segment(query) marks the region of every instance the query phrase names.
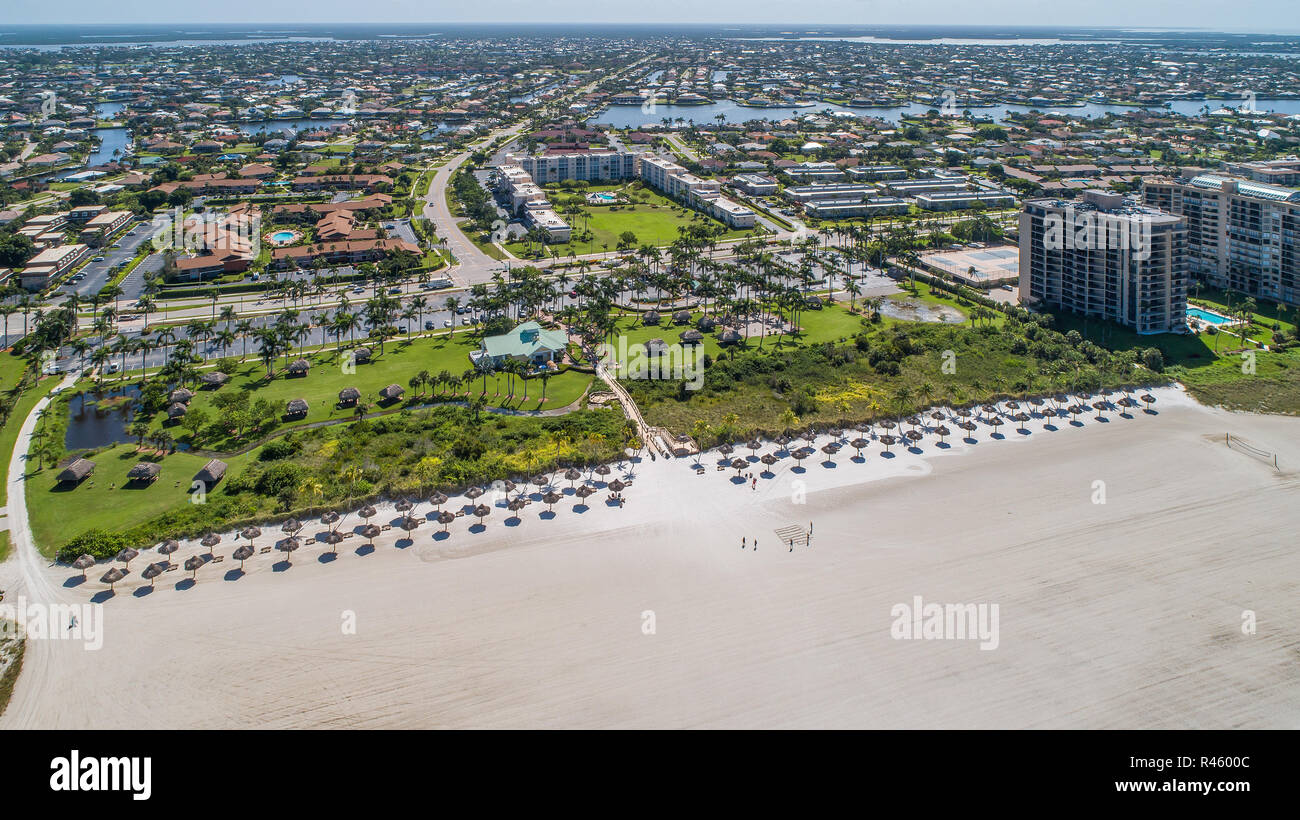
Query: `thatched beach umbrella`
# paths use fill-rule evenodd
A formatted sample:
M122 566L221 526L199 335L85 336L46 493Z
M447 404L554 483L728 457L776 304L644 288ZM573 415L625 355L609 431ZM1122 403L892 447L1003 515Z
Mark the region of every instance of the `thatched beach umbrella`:
M856 450L856 456L860 458L862 450L869 447L869 442L866 438L858 437L848 443Z
M940 436L941 442L942 444L945 436L952 434L949 428L943 425L939 425L935 430L935 433Z
M438 523L444 524L444 532L447 532L447 526L455 520L456 516L455 514L449 511L441 511L437 518Z
M295 534L301 530L304 526L303 522L296 518L291 517L283 522L281 526L282 531L288 534Z
M800 462L810 454L808 448L798 448L791 452L791 456L798 462Z
M200 543L203 547L211 549L221 542L221 536L220 536L213 532L208 532L200 541Z
M411 532L418 528L420 522L419 518L408 514L408 515L403 516L399 523L399 525L409 536Z
M1021 411L1012 416L1013 420L1017 422L1019 430L1024 431L1024 423L1030 420L1030 416L1023 411Z
M1151 404L1156 402L1156 399L1151 393L1147 393L1140 396L1140 400L1148 406L1148 410Z
M548 511L552 509L554 504L562 500L563 497L553 491L546 493L541 500L548 505Z
M791 443L792 439L787 435L781 435L775 439L775 443L780 447L784 449Z
M832 442L822 446L821 450L829 457L834 456L839 451L840 447L836 444Z
M125 547L115 555L115 560L118 561L123 562L128 569L131 560L138 556L138 551L129 547Z
M628 485L621 480L617 479L609 483L609 489L616 493L622 492Z
M203 566L204 562L202 558L196 555L189 558L184 562L184 569L193 573L191 578L193 581L196 577L197 569Z
M1104 420L1105 416L1105 412L1108 408L1108 403L1105 401L1094 401L1091 406L1098 412L1096 418L1099 420Z
M301 547L301 540L296 536L288 536L280 540L276 548L286 553L286 560L291 563L291 553Z
M323 538L324 542L332 546L332 552L337 553L337 545L344 539L342 534L335 530L330 530Z
M880 427L886 430L890 430L894 429L897 425L893 420L889 419L884 419L878 423Z
M175 540L169 539L164 541L157 546L156 551L167 559L168 563L170 560L168 556L179 549L179 543Z
M474 508L473 513L476 516L480 518L480 524L491 513L491 509L487 505L480 504Z
M584 500L588 497L596 492L595 488L585 484L578 487L575 493L579 498Z
M126 575L116 567L112 567L101 577L101 581L110 585L110 591L113 591L115 583L122 580Z
M517 497L511 500L507 505L508 509L513 513L517 513L526 507L528 502L521 497Z
M372 505L367 505L358 510L358 515L368 522L370 518L374 517L377 513L377 509Z
M940 411L936 410L931 413L930 416L931 419L936 422L943 422L946 417L944 413Z
M150 586L152 587L156 578L164 572L169 565L166 561L148 564L142 572L142 577L150 581Z
M601 464L594 469L594 473L602 477L607 476L612 472L610 467L606 466L608 465Z
M466 498L473 500L477 499L483 495L485 491L480 486L472 486L466 490L464 494Z
M382 532L382 528L376 524L368 523L362 527L360 534L368 539L371 546L373 546L373 540Z
M749 462L743 459L737 458L731 462L730 466L738 471L736 472L738 473L749 465Z
M883 434L879 437L879 441L885 446L887 452L889 451L889 447L897 443L898 440L891 434Z
M243 567L243 562L254 556L255 552L251 545L241 545L234 550L232 554L232 558L240 562L240 570L242 573Z
M429 497L428 501L436 510L440 510L441 506L448 502L448 496L441 492L435 492Z
M769 467L774 464L779 460L774 454L767 453L760 457L761 462Z
M734 451L734 448L731 444L725 443L717 448L718 452L725 456L731 455Z
M341 515L336 511L331 510L324 513L320 518L320 523L325 525L333 531L334 527L341 519Z
M397 512L408 512L412 510L414 505L408 499L402 498L394 504L394 507Z
M95 566L96 562L95 558L88 554L83 554L73 561L72 566L77 569L81 569L83 580L86 576L86 570L91 567Z
M574 482L581 478L581 473L577 469L570 467L564 472L563 477L570 482L570 487L572 487Z
M250 526L241 531L240 536L248 541L251 547L253 541L262 535L260 528L254 526Z
M910 441L915 442L920 441L923 437L923 435L915 429L906 431L903 435Z
M746 447L751 450L751 455L753 455L762 445L760 441L756 439L753 439L746 443Z
M531 478L530 482L539 488L543 488L548 486L550 482L549 476L542 473Z

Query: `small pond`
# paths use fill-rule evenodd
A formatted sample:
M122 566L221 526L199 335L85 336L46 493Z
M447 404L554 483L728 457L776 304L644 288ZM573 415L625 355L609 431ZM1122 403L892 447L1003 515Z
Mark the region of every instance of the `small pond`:
M93 449L134 440L128 432L133 416L134 401L140 394L140 387L134 383L126 386L97 392L92 388L79 395L73 395L69 402L69 413L65 444L68 450Z

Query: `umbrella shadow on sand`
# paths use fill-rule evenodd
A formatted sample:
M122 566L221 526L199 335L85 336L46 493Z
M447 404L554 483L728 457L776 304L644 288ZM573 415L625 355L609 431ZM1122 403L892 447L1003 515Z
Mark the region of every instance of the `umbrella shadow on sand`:
M334 562L337 558L337 554L331 551L325 551L318 555L317 561L322 564Z
M444 530L440 530L433 533L432 538L435 542L439 541L443 541L449 539L450 533Z
M176 583L174 587L176 590L181 591L190 589L196 586L196 580L192 578L184 578Z
M539 518L545 520L551 520L556 517L556 513L552 510L545 510L539 514Z
M230 582L236 581L245 576L246 572L242 568L235 567L226 572L223 577L224 580Z
M139 598L145 597L153 593L155 589L153 585L139 587L132 593L134 597Z
M272 572L284 572L291 568L292 564L290 560L286 558L286 559L277 562L272 565Z
M91 603L103 603L115 597L116 593L112 589L108 590L102 590L91 597Z
M375 547L370 543L366 543L358 546L354 551L355 554L363 557L371 554L375 552Z
M74 588L83 585L88 579L81 575L74 575L65 580L63 584L64 588Z
M480 534L486 531L486 526L481 522L472 525L468 528L468 532L476 534Z

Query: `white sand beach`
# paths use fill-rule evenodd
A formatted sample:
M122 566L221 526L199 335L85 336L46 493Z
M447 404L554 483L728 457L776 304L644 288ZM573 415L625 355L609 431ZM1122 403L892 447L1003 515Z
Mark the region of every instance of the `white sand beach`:
M494 508L481 533L468 531L475 518L459 518L442 541L436 523L384 532L369 555L356 554L365 538L344 540L332 562L319 560L326 546L304 545L286 568L278 550L249 559L244 576L228 580L235 541L229 533L190 587L183 568L163 574L150 594L137 594L153 550L143 551L104 608L104 647L90 652L74 641L35 641L0 728L826 727L923 728L1300 728L1300 419L1239 414L1201 407L1176 388L1157 389L1155 410L1047 430L1037 418L1024 436L1005 424L998 441L981 425L975 444L926 436L919 454L873 442L861 464L846 446L827 467L820 451L802 466L785 457L751 489L707 452L699 475L688 458L628 464L609 478L632 471L624 507L608 506L602 489L582 513L568 494L549 518L544 503L529 504L514 527L505 508ZM999 646L987 652L970 640L894 640L891 607L914 599L1000 605ZM78 573L62 566L40 568L49 597L83 603L105 590L102 564L84 585L64 585ZM1228 431L1278 456L1281 469L1223 443ZM811 523L814 538L790 551L776 531ZM25 591L13 559L3 567L11 595ZM1257 613L1257 633L1242 634L1243 610ZM187 543L171 558L176 564L203 550ZM280 531L266 526L257 547L274 545ZM387 523L399 515L386 504L374 521ZM642 631L646 611L653 611L654 634ZM1095 504L1096 481L1104 482L1105 504ZM339 525L346 530L364 523L353 514ZM303 536L326 529L310 521Z

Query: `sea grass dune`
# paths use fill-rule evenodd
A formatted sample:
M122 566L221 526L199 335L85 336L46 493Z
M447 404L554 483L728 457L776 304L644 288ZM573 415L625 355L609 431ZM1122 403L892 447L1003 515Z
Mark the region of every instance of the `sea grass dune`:
M1295 728L1300 722L1293 667L1297 636L1300 419L1206 409L1172 386L1151 391L1151 406L991 426L976 417L973 432L952 424L942 446L928 415L913 448L906 445L906 420L893 430L841 431L839 449L827 433L787 445L814 449L798 461L772 442L723 454L617 463L608 475L559 473L472 498L392 500L332 521L227 533L210 549L189 541L167 556L143 550L110 595L101 573L25 560L4 564L6 590L63 603L102 602L103 648L89 652L74 641L30 640L25 665L0 728L793 727L968 728L974 727ZM897 613L925 601L996 612L996 646L928 629L901 636ZM180 568L144 576L143 569L166 559ZM188 570L187 559L209 553L223 557ZM900 437L887 456L880 435Z

